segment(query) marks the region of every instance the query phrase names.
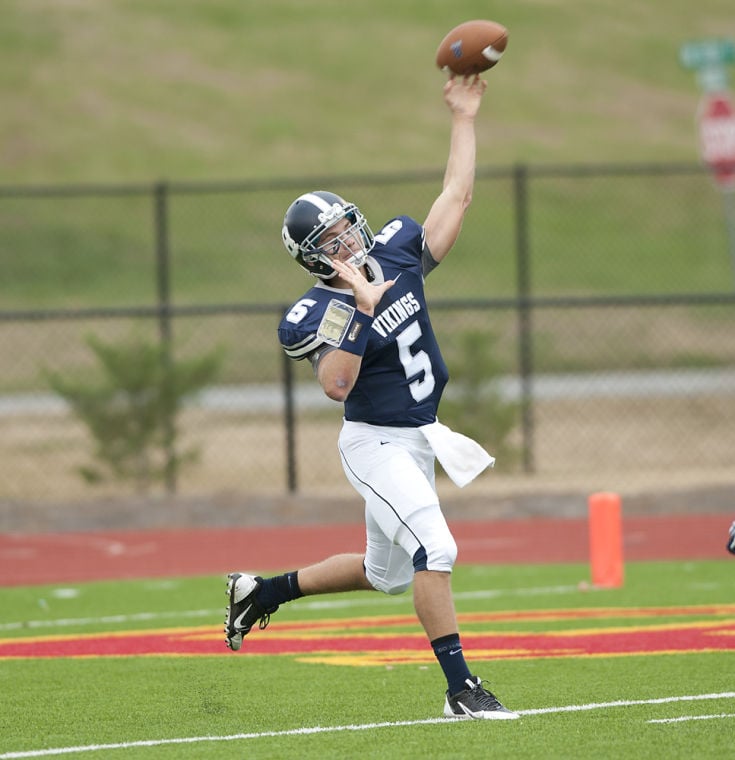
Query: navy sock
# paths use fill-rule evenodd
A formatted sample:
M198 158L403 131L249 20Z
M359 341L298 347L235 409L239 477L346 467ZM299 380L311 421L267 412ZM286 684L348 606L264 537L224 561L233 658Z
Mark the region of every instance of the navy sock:
M298 583L297 571L293 571L285 574L265 579L262 580L262 585L257 595L258 602L267 610L271 610L277 607L281 604L294 600L303 596Z
M431 642L434 652L447 680L450 696L467 689L466 679L472 677L464 658L460 641L459 634L455 633L435 639Z

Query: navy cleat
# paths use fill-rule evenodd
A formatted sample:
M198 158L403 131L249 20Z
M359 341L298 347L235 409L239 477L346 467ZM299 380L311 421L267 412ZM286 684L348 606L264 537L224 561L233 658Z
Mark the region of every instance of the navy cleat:
M243 639L250 631L255 622L259 620L259 628L264 629L270 621L270 615L277 610L278 606L266 610L256 599L256 595L262 584L262 578L242 573L230 573L228 579L226 593L229 599L229 604L226 610L225 626L226 644L231 650L236 651L241 648Z
M519 719L519 714L511 711L504 707L494 695L482 686L483 682L477 676L465 680L468 688L454 695L446 694L444 713L445 717L464 719Z

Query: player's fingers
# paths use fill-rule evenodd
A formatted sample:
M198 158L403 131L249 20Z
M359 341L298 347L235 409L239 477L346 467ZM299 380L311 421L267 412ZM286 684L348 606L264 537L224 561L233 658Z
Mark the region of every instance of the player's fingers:
M332 262L332 266L338 271L343 274L351 273L354 268L349 262L343 261L339 259L334 259Z

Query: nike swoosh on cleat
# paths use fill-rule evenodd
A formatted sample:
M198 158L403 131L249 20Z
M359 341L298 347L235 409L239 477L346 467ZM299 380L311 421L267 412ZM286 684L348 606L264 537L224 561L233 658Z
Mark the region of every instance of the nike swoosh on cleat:
M233 626L236 630L241 627L242 620L247 613L248 613L252 606L252 603L233 621Z

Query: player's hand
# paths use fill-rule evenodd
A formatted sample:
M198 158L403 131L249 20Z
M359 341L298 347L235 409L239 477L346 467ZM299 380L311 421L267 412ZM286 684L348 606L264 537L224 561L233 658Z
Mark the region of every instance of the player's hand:
M394 284L395 280L389 280L383 283L375 285L368 282L362 271L353 264L334 258L331 263L341 279L349 285L353 292L357 308L370 316L374 315L374 310L386 291Z
M451 74L443 89L445 102L454 114L474 118L479 110L480 103L487 87L487 82L479 77L479 75L459 76Z

